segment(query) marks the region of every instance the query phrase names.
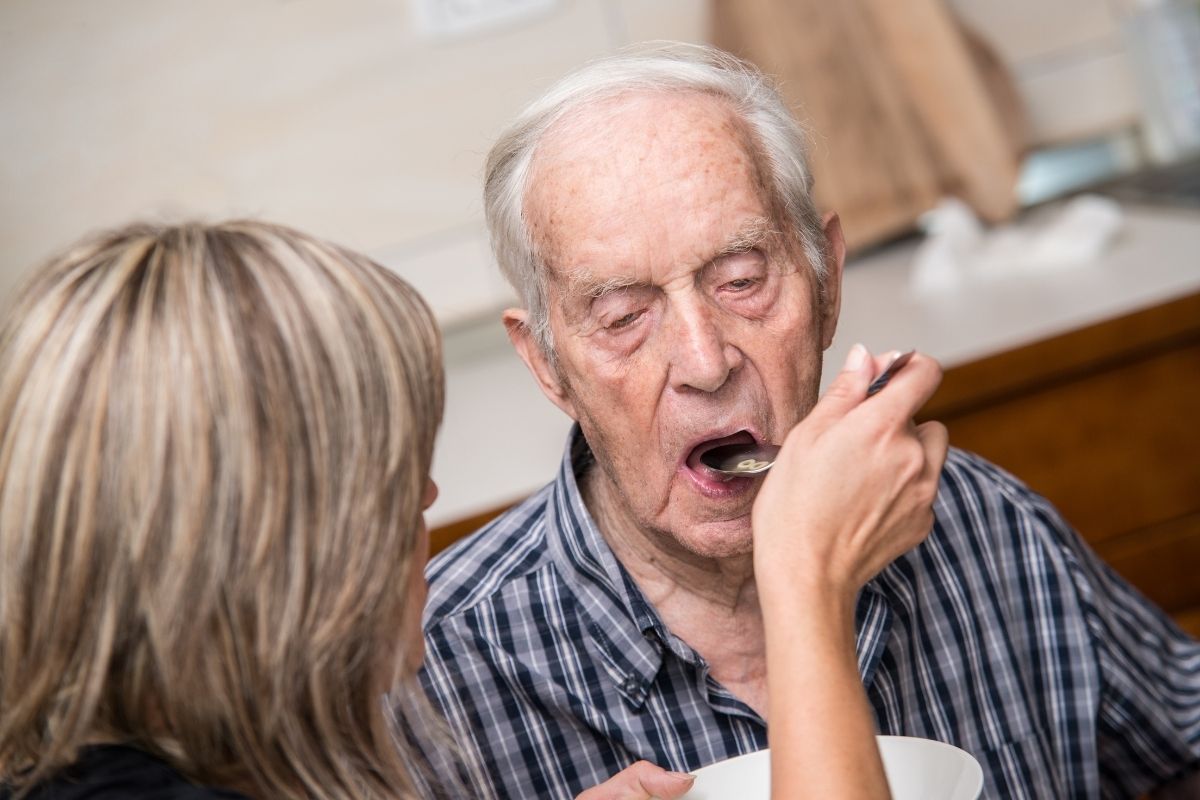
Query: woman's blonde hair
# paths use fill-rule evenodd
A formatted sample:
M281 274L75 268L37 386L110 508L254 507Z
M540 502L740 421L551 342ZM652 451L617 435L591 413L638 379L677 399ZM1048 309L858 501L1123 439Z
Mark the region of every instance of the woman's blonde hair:
M81 243L34 276L0 333L0 781L26 788L76 758L82 746L103 740L129 743L157 754L201 784L245 787L262 797L376 798L406 795L413 789L385 700L410 644L401 638L408 579L418 548L421 503L443 401L440 341L429 310L409 285L363 257L289 229L255 222L216 225L133 226Z

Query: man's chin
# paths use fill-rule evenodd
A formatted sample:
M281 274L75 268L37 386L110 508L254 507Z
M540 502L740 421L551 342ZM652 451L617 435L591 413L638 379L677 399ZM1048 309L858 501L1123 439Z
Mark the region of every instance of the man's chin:
M690 552L703 558L720 559L741 558L752 554L753 539L749 512L735 519L694 522L672 527L672 536L679 545Z

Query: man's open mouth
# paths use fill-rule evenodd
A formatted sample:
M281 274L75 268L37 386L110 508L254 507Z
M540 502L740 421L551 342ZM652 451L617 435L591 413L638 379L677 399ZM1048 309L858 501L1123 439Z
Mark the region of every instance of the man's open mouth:
M686 462L688 467L694 471L703 471L715 474L701 459L705 453L714 448L721 446L733 444L755 444L755 438L747 431L743 430L731 435L704 441L695 446L689 453Z
M705 453L714 448L732 444L756 444L756 438L746 429L730 435L703 441L692 448L685 461L688 470L701 486L706 490L733 489L729 484L737 484L739 488L741 484L751 482L749 478L734 478L720 473L703 463L702 458Z

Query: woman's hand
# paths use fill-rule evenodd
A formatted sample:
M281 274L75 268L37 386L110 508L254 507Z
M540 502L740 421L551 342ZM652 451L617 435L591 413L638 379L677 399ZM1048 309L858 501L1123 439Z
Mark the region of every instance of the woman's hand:
M645 761L639 761L626 768L616 775L603 783L580 794L575 800L650 800L655 797L659 800L676 800L690 790L694 782L694 777L690 774L671 772Z
M810 414L790 432L758 496L753 511L756 574L760 592L781 585L790 590L804 588L850 600L865 583L898 556L922 542L933 525L932 505L947 450L947 434L938 422L915 426L911 419L939 385L942 370L933 359L916 353L881 392L867 399L867 387L886 359L873 359L861 345L854 346L843 369Z

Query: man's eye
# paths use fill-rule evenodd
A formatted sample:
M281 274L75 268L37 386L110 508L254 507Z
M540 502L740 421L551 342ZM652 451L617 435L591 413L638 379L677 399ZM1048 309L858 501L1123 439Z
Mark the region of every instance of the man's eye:
M639 319L643 311L635 311L627 314L609 323L605 327L609 330L620 330L630 326Z
M726 282L723 288L736 292L743 291L751 288L757 284L756 279L747 278L743 278Z

